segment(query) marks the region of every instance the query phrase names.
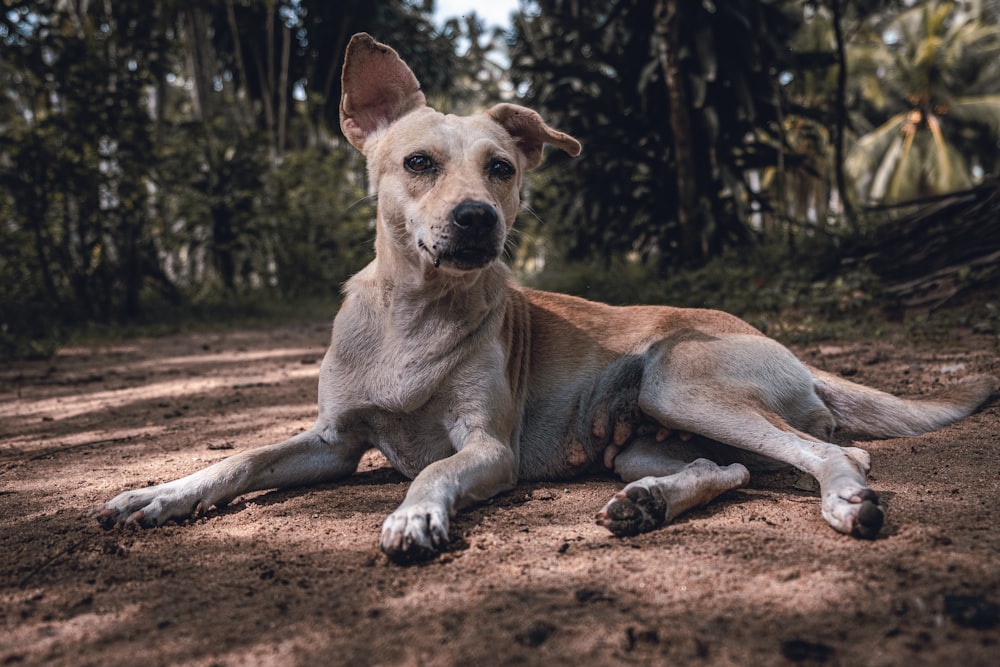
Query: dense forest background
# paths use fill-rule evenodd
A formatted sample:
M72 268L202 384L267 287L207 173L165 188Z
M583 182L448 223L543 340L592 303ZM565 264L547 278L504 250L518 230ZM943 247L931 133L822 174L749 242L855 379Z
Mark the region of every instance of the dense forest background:
M691 287L697 274L716 296L725 281L752 284L756 301L780 306L786 297L760 273L789 267L839 305L858 290L837 273L846 260L877 256L907 202L972 203L1000 218L1000 199L971 194L994 181L1000 165L1000 2L883 0L706 0L522 1L509 32L487 29L473 16L436 24L431 0L4 0L0 16L0 358L46 354L62 337L89 324L163 321L196 311L227 315L267 303L335 302L341 283L370 259L374 230L362 162L338 131L339 74L346 41L363 30L394 46L416 71L432 105L454 111L469 112L505 99L527 104L584 143L585 154L575 161L554 152L526 186L526 211L512 260L526 280L623 302L666 298L652 284L687 286L669 300L727 307ZM995 270L1000 258L972 229L959 275ZM936 218L923 231L948 238L947 220Z

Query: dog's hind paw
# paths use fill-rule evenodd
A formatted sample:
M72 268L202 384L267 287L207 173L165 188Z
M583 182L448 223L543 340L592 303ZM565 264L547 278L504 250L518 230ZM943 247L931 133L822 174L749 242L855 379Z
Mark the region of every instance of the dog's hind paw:
M666 521L667 507L665 502L643 486L630 486L618 493L597 515L597 523L620 537L635 535L653 530L663 525Z
M824 497L822 512L824 517L831 526L838 531L862 539L876 539L885 521L885 512L875 492L867 488L861 488L849 493L835 494Z

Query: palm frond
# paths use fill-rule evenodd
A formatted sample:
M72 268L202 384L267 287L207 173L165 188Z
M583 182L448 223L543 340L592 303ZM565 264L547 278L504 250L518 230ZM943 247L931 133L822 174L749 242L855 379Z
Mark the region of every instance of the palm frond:
M994 139L1000 138L1000 94L954 98L949 109L949 117L966 124L978 125L986 129Z
M935 118L930 118L928 122L928 127L932 136L934 159L930 164L935 165L928 180L932 189L936 192L947 192L967 187L971 184L966 174L968 170L960 154L947 143L942 133L939 121Z
M879 198L892 201L900 201L907 198L913 189L913 184L919 182L920 173L920 166L924 159L919 153L915 155L912 149L916 133L911 132L903 134L902 148L898 153L891 168L888 190L881 194Z
M901 112L879 127L860 138L851 148L845 160L845 169L852 178L859 194L864 199L879 200L888 186L888 180L891 176L892 167L902 149L902 136L900 131L906 120L906 114Z
M896 184L898 180L896 174L900 167L904 149L904 139L902 134L896 134L886 151L879 156L879 161L866 196L869 201L878 201L893 200L896 198L890 194L892 186Z
M856 143L855 148L864 152L872 152L876 153L883 152L901 128L907 117L907 113L903 112L895 115L878 127L860 138Z

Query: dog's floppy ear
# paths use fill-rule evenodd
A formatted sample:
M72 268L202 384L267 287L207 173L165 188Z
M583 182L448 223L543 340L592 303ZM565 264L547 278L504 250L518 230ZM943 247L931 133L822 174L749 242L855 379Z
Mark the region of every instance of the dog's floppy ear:
M525 107L507 103L498 104L487 110L486 114L503 127L515 140L524 157L526 169L533 169L541 163L543 144L549 143L563 150L575 158L581 151L581 144L574 138L567 134L554 130L546 124L538 113Z
M340 105L340 122L342 131L351 144L363 153L366 140L380 128L386 126L409 112L426 104L425 97L414 74L393 49L376 41L372 36L366 33L358 33L351 38L346 51L342 75L342 95Z

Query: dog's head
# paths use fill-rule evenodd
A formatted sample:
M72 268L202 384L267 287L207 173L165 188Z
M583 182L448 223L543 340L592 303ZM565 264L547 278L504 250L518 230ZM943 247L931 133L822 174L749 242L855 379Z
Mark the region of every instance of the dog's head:
M369 34L357 34L348 45L342 76L341 127L348 140L367 157L370 181L378 196L379 252L386 251L427 268L458 274L486 267L499 258L519 207L519 191L524 172L539 165L544 143L551 143L576 157L582 147L574 138L548 127L536 112L513 104L498 104L481 115L464 117L441 114L427 106L416 77L393 49L374 40Z

